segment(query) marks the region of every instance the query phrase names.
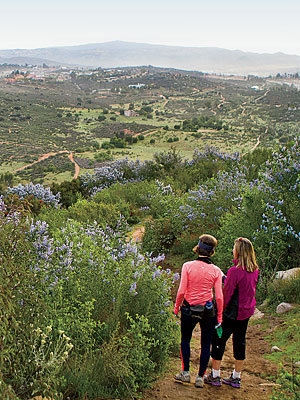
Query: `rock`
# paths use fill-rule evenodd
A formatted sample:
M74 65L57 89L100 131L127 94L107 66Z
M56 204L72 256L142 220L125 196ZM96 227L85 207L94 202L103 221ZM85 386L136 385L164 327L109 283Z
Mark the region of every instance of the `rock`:
M276 313L284 313L292 309L294 307L290 304L288 303L284 303L284 302L278 305L276 309Z
M298 275L296 274L300 274L300 268L295 268L284 271L278 271L275 276L275 279L283 279L294 278Z
M276 387L274 386L280 386L280 384L272 383L260 383L259 386L265 386L274 387L272 386Z
M260 319L264 317L264 313L262 312L257 308L255 308L255 312L252 316L251 318L252 320L256 320Z
M282 351L279 347L275 346L272 346L271 351L272 352L282 352Z

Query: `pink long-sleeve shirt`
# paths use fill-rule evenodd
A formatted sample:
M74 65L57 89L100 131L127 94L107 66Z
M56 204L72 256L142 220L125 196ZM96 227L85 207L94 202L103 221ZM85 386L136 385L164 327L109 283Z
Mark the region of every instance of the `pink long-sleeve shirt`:
M223 303L222 278L223 274L219 267L218 267L213 264L209 264L200 260L194 260L183 264L181 274L181 278L174 309L174 313L178 314L181 305L184 299L191 305L201 304L204 305L208 301L213 301L213 286L215 289L215 297L216 299L218 312L217 317L219 323L222 323Z

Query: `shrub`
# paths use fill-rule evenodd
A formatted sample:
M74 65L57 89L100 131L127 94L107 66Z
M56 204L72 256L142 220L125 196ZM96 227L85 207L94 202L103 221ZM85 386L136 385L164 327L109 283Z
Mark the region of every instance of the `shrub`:
M44 188L44 186L40 184L36 184L30 183L25 185L19 184L20 185L14 187L10 187L7 189L7 193L17 194L21 199L23 199L27 196L31 195L35 197L36 199L41 200L45 203L51 205L57 206L59 202L60 198L60 192L55 195L54 195L49 187L48 188Z
M292 362L292 367L288 368L282 366L281 371L276 381L280 386L276 388L273 392L271 399L274 400L298 400L300 397L300 369L293 366Z
M95 221L102 226L110 225L111 227L115 227L119 219L120 215L116 206L111 205L107 205L102 203L96 203L95 201L79 200L73 205L68 209L68 213L69 217L77 221L88 223L92 223Z
M269 283L267 291L268 295L268 299L270 300L270 304L276 306L280 303L283 302L296 303L300 303L300 273L295 277L284 279L276 279Z
M43 314L45 321L53 320L53 330L63 329L75 345L69 365L73 370L61 375L66 378L65 391L71 384L76 394L87 387L87 381L99 382L91 386L91 390L101 396L106 392L108 399L120 392L134 391L149 384L154 372L162 368L174 343L177 329L170 313L170 288L174 280L173 274L158 267L157 262L162 259L151 259L146 255L141 255L136 244L127 242L125 235L127 230L126 226L118 225L115 231L100 228L97 224L86 226L68 220L64 227L58 230L51 235L46 224L42 222L33 223L30 228L29 237L34 249L30 256L34 275L40 282L35 290L48 306ZM93 378L83 369L74 370L74 366L84 359L90 365L95 365L95 353L99 348L105 373L110 370L110 366L120 366L115 378L108 380L103 376L103 370L92 368ZM145 369L147 374L139 375Z
M0 328L1 342L0 371L1 381L0 390L1 398L6 399L31 398L36 395L49 395L53 396L57 394L60 381L58 373L70 350L53 338L51 342L47 342L48 335L42 332L38 326L44 326L45 322L44 315L45 303L35 290L41 283L30 267L31 263L32 245L26 238L26 231L28 227L26 221L26 211L20 207L14 209L12 205L8 209L1 199L0 210L0 260L1 264L0 275L0 286L1 290L0 303ZM57 353L58 345L61 350ZM53 350L49 343L53 344ZM53 331L53 336L57 333Z

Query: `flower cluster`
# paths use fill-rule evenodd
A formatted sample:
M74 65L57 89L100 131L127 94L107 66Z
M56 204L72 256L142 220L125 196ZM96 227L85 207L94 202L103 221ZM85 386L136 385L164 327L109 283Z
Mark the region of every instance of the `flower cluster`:
M92 190L94 194L97 192L97 188L102 189L108 187L117 182L122 183L133 182L141 180L140 173L141 168L143 164L139 160L135 161L132 161L127 158L121 160L117 160L106 165L100 168L96 168L94 174L86 173L80 177L83 185L86 186L97 186Z
M262 231L266 233L270 233L274 237L282 232L286 236L290 236L294 238L300 242L300 232L296 232L294 228L288 223L286 217L280 208L277 208L273 205L269 203L266 203L266 211L262 215L262 222L257 232L261 232ZM281 200L277 201L277 203L279 206L285 203Z
M158 180L155 181L158 191L158 193L161 195L165 195L172 194L173 192L172 188L170 184L166 185L165 185L161 182Z
M12 209L12 210L8 208L4 201L3 196L0 196L0 227L7 224L11 223L16 226L18 226L20 222L21 216L22 215L20 210L16 209Z
M60 199L60 192L55 195L54 195L49 187L47 188L40 184L33 184L32 182L24 185L20 184L17 186L8 188L7 191L8 195L10 193L18 195L21 199L25 199L24 198L29 195L33 195L36 199L42 200L45 203L50 205L54 205L56 207L58 206Z
M247 185L246 176L245 172L237 169L234 169L229 172L219 171L215 178L200 186L196 190L192 190L187 193L185 204L179 207L179 209L185 219L185 223L194 221L200 218L201 219L211 216L214 221L218 219L224 212L228 211L234 207L239 208L242 202L242 194Z
M227 160L239 161L240 159L240 154L237 152L233 154L225 153L226 152L221 152L213 146L206 146L204 152L197 149L194 152L192 160L188 161L187 159L186 164L190 166L191 166L198 163L199 161L211 159L215 162L218 160L226 161Z
M34 251L32 255L33 268L47 286L43 289L51 292L55 289L56 285L85 274L98 282L100 293L116 301L122 292L127 291L127 295L138 295L140 282L160 276L159 282L166 297L166 302L175 276L169 271L165 271L158 266L159 262L163 261L164 257L153 258L149 255L141 255L138 243L126 241L124 231L114 231L110 228L102 229L97 224L82 226L71 221L57 233L55 238L49 237L47 223L40 221L31 224L28 236L33 243ZM91 284L89 279L86 284Z

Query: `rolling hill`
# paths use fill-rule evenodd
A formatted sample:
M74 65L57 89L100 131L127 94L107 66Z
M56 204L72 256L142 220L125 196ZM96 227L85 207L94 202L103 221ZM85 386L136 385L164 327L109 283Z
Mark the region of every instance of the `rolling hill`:
M72 46L32 49L0 50L0 63L17 63L15 62L42 64L46 61L49 65L62 65L90 67L100 67L104 68L147 65L166 67L222 74L230 74L247 75L251 74L264 76L279 73L293 73L300 70L300 56L281 53L267 54L254 53L237 50L230 50L213 47L183 47L114 41L110 42Z

